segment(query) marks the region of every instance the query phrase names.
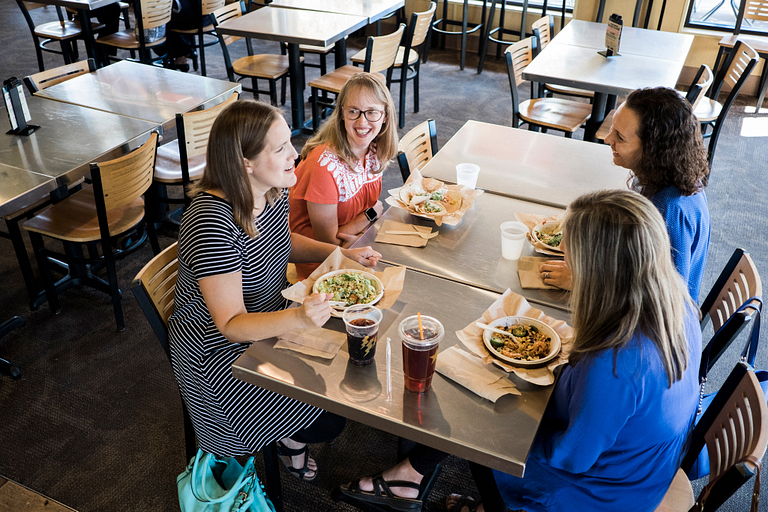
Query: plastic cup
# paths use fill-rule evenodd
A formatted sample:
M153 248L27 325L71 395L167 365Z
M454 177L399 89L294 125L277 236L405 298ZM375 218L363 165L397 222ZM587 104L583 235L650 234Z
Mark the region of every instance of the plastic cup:
M365 304L359 304L347 308L342 315L346 329L349 355L351 363L362 366L370 364L374 359L379 326L383 316L382 312L376 307Z
M421 322L423 330L423 339L421 339L418 316L411 316L401 322L398 330L402 341L404 379L406 389L418 393L426 392L430 388L435 369L437 354L440 342L444 336L444 329L442 324L434 318L426 316L421 316Z
M456 165L457 177L457 184L465 186L474 189L476 186L478 176L480 169L478 165L470 163L464 163Z
M521 255L525 240L525 236L528 230L527 226L521 222L513 221L510 221L500 224L501 234L502 256L508 260L518 260Z

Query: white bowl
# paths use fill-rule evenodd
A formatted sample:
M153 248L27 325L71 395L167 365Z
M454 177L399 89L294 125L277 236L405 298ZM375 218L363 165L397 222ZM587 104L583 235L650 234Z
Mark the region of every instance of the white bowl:
M536 319L519 316L509 316L497 319L489 323L490 327L509 326L517 324L532 325L538 328L540 332L551 338L550 345L550 351L548 355L538 360L532 361L528 361L512 358L499 353L491 344L491 337L494 333L486 329L483 334L483 340L486 347L494 357L512 365L522 367L536 367L544 365L558 356L561 349L561 340L558 334L548 325Z
M366 304L375 304L383 297L384 289L382 282L373 274L365 271L349 269L341 269L329 272L321 276L313 285L313 293L319 293L318 285L324 281L339 274L347 273L354 274L360 274L365 278L371 280L377 293L373 300ZM346 310L348 306L332 306L332 308L340 312Z
M551 222L549 227L547 224L539 224L534 227L531 231L531 238L535 246L538 241L545 246L553 253L558 254L562 254L562 250L559 246L555 247L550 246L537 238L536 232L539 231L548 230L553 223ZM545 253L547 252L542 250L541 252Z

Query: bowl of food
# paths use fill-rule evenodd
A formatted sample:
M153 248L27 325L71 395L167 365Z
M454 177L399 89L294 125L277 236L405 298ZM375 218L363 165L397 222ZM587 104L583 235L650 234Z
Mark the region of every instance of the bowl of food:
M407 206L408 209L414 213L429 216L439 216L452 213L460 209L462 204L461 193L457 190L450 190L442 185L432 190L426 190L419 186L411 185L406 185L400 189L399 196L400 201Z
M535 226L531 231L531 236L533 244L541 243L545 246L547 250L557 253L562 253L562 249L560 247L563 235L562 230L562 223L558 221L550 221Z
M384 291L383 283L373 274L365 271L349 269L341 269L324 274L313 284L313 292L333 294L332 301L338 304L332 306L335 310L344 311L347 307L357 304L375 304L382 298Z
M548 325L536 319L518 316L510 316L497 319L489 323L490 326L509 333L507 336L486 329L483 334L484 343L493 356L512 365L522 367L536 367L545 365L559 355L561 348L561 340L558 334Z

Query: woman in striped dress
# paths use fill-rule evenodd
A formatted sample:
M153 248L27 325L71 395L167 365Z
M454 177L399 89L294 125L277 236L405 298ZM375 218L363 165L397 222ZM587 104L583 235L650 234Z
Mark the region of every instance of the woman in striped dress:
M330 316L329 295L312 294L299 308L290 308L280 292L287 287L286 263L322 261L337 247L289 233L287 188L296 183L294 164L297 154L290 141L291 132L279 110L261 102L241 100L223 110L212 127L207 150L207 167L201 180L189 191L194 197L180 224L178 252L179 264L174 311L169 323L169 338L174 372L192 420L201 450L221 456L238 456L256 452L267 443L277 440L282 461L293 475L307 482L315 478L317 467L307 451L307 443L330 441L342 431L345 419L233 378L230 366L253 341L266 339L295 329L322 326ZM346 256L367 266L375 266L380 255L369 248L342 250Z

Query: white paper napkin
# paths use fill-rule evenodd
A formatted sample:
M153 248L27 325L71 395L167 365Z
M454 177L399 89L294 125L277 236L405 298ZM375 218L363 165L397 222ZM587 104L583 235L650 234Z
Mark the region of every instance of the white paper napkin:
M478 395L495 403L501 396L509 394L514 395L521 395L520 391L516 389L514 383L510 381L506 372L490 365L485 364L482 359L463 350L457 346L453 346L439 353L436 363L436 371L448 378L460 384Z

